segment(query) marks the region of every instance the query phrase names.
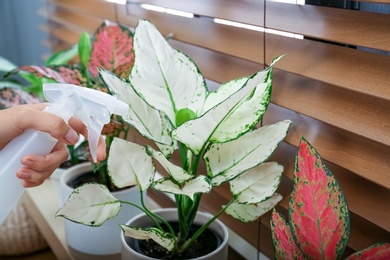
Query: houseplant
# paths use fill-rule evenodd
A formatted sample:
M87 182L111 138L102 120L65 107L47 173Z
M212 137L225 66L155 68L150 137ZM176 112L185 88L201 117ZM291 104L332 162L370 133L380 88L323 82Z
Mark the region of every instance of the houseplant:
M298 147L295 164L294 183L294 187L289 202L288 217L288 221L278 212L274 209L272 212L271 223L271 229L274 247L275 259L341 259L345 256L344 251L348 242L350 231L349 213L347 203L341 188L337 181L327 167L321 160L320 156L313 146L310 145L306 139L302 137ZM346 259L390 259L390 244L378 243L368 248L350 255Z
M169 223L147 208L142 200L140 207L130 202L114 199L104 186L95 184L85 185L75 190L69 198L66 204L57 212L58 216L90 226L99 226L119 212L122 204L130 204L142 210L154 223L155 227L134 227L121 225L125 235L157 242L170 255L181 257L196 239L224 212L242 221L253 221L270 209L281 200L281 195L275 193L283 171L283 167L274 162L265 162L285 137L291 123L288 119L269 126L255 127L264 114L270 101L273 66L281 57L274 60L270 67L251 76L232 80L221 85L217 91L209 92L202 74L191 59L183 53L172 48L153 25L149 21L140 20L135 30L134 41L135 63L128 79L124 79L104 69L100 69L100 76L113 94L123 101L129 104L130 112L123 119L137 129L139 133L156 144L156 149L120 139L113 139L108 160L108 166L110 177L119 188L136 184L142 193L150 187L163 192L174 194L178 219L178 233ZM202 194L225 182L229 182L233 196L232 200L193 234L189 236L189 231L197 214ZM157 162L166 170L165 177L156 180L155 164ZM180 154L181 162L176 164L169 160L175 150ZM200 170L199 164L202 160L206 163L207 173Z

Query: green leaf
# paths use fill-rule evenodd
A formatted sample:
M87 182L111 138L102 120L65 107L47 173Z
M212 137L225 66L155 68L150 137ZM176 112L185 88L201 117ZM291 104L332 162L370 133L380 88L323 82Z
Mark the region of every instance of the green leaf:
M275 259L279 260L290 259L305 259L302 253L294 241L290 227L285 218L274 209L272 213L271 220L270 219L272 237L275 255Z
M231 191L235 197L236 203L250 204L262 202L273 195L278 187L282 176L283 171L283 167L275 162L267 162L260 165L245 172L236 178L230 181L230 185Z
M306 256L311 259L340 259L347 245L349 234L349 214L344 195L337 181L321 160L321 158L317 151L302 137L297 153L295 165L294 181L294 185L289 204L289 222L297 245Z
M175 148L175 144L169 134L172 129L172 126L167 118L157 110L151 107L141 98L137 95L132 86L128 81L121 79L114 74L104 69L99 69L100 76L109 89L112 94L129 105L129 114L122 118L137 129L140 134L149 139L156 142L156 144L164 154L166 157L170 157Z
M221 142L234 139L251 130L258 121L265 108L263 101L270 99L268 97L264 99L264 95L257 95L256 87L259 87L259 92L263 93L267 93L270 86L267 80L271 72L270 68L257 73L248 79L244 85L227 99L212 108L203 115L193 120L188 121L176 129L172 133L172 137L184 144L196 155L202 150L208 141ZM231 127L231 131L230 129L224 127ZM257 110L252 110L256 107ZM267 97L269 94L265 94Z
M91 43L90 38L87 32L83 32L80 37L78 43L78 53L80 61L84 68L87 68L89 59L90 59L91 53Z
M108 160L108 171L112 181L116 186L120 188L134 185L138 185L140 191L145 191L154 180L155 170L151 157L146 152L145 148L137 144L129 142L119 138L114 138L110 148Z
M171 47L153 24L145 20L140 20L135 30L134 41L135 63L130 75L130 80L136 92L151 106L165 113L168 117L174 126L176 113L181 109L186 108L191 110L199 116L206 96L207 90L204 78L195 64L190 58L181 52L176 50Z
M62 208L57 211L56 216L60 216L77 223L79 223L90 226L99 226L108 220L116 216L121 208L121 203L109 191L106 186L98 184L86 184L74 190Z
M160 163L161 165L174 180L179 183L182 183L194 177L192 175L187 172L182 168L170 162L162 153L155 151L152 147L148 146L146 148L146 152Z
M246 204L234 203L227 207L225 212L231 216L243 222L251 222L257 219L264 214L273 208L274 208L277 203L282 200L282 196L279 194L275 193L273 196L262 202L253 204Z
M175 241L175 239L171 238L169 235L164 233L158 229L154 228L150 228L144 229L142 228L123 225L120 225L123 231L125 236L133 237L133 238L142 240L151 239L169 251L172 251L174 247Z
M75 44L68 49L56 52L45 61L45 66L53 66L64 65L68 64L68 62L78 55L78 46L79 45Z
M210 181L205 175L201 175L197 177L186 181L181 185L172 181L170 178L164 178L160 179L152 184L153 188L164 192L171 193L178 195L185 195L189 197L193 200L194 198L194 194L199 193L208 193L212 187Z
M222 183L232 179L249 169L258 165L268 159L276 149L279 143L284 139L291 124L291 121L285 120L272 125L264 126L246 134L235 140L229 142L213 144L209 147L204 155L205 162L207 167L208 175L212 178L212 182L215 187Z

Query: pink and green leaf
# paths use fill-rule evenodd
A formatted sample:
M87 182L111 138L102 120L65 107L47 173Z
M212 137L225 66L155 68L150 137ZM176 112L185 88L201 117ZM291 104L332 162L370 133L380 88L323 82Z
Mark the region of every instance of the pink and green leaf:
M99 77L98 68L103 68L112 72L122 78L127 78L129 75L134 62L133 41L133 34L127 27L111 22L106 21L95 31L92 43L92 51L88 67L93 78Z
M310 259L339 259L343 253L347 244L349 237L349 214L344 195L337 181L321 160L321 158L317 151L302 137L299 146L295 164L294 185L289 204L289 219L292 233L298 246L305 255Z
M284 217L280 214L273 208L271 219L271 230L275 255L275 259L305 259L302 253L296 244L293 238L290 227Z
M64 83L79 85L85 85L86 79L82 75L81 71L77 68L68 66L55 66L51 67L37 66L31 65L33 66L23 66L17 69L15 72L25 72L30 73L39 78L46 78L51 79L57 82Z
M19 88L11 87L4 87L0 88L0 110L3 109L18 105L25 104L37 103L41 102L39 99L28 93Z
M346 260L365 260L369 259L382 260L386 260L390 259L390 243L379 243L365 249L361 251L355 253L349 256Z

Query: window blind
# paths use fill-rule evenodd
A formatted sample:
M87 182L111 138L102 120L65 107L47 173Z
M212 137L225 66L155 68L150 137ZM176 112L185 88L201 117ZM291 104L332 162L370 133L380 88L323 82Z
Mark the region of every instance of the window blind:
M170 42L172 46L188 54L197 64L205 77L216 84L238 77L249 75L268 66L274 57L287 54L276 66L271 104L261 124L271 124L284 119L290 119L294 123L288 135L271 159L280 162L285 168L284 177L278 191L285 199L276 207L282 214L287 215L288 200L291 192L296 148L302 135L317 149L327 166L338 180L345 194L351 216L351 233L346 255L379 242L390 242L390 26L390 0L356 1L322 1L290 2L254 0L207 0L189 1L147 0L129 1L124 5L99 0L77 1L49 0L47 9L41 12L50 20L44 27L52 32L54 50L77 42L81 31L92 32L106 18L135 28L139 19L147 19L154 23L163 35L172 35ZM270 213L250 224L239 222L224 214L221 218L242 240L272 259L273 251L269 223ZM231 197L228 185L223 185L206 196L201 206L208 211L217 212ZM171 202L155 192L150 192L151 196L163 206L169 206ZM238 250L241 257L248 258L248 251ZM132 139L142 138L134 133Z

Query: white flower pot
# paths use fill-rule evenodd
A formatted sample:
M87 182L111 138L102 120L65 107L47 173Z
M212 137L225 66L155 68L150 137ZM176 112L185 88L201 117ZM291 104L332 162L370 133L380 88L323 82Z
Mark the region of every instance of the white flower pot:
M118 215L114 218L109 220L99 227L91 227L80 224L64 219L65 223L65 229L66 241L76 259L87 259L87 255L99 255L103 256L112 255L120 255L121 247L120 237L118 235L121 231L119 224L123 224L129 219L141 213L141 211L131 206L123 205ZM81 175L92 170L92 166L88 161L72 167L64 171L60 179L61 191L61 197L62 205L64 204L74 189L68 185L72 180ZM120 200L130 201L136 204L140 204L140 193L138 187L135 186L128 189L112 192L113 195Z
M229 239L228 231L225 225L217 219L209 226L209 229L217 234L220 239L217 249L210 253L201 257L193 258L193 260L216 260L214 259L222 260L226 260L228 255L228 237ZM144 255L135 250L134 247L136 239L130 237L126 237L121 233L120 237L122 245L122 260L126 260L130 259L135 260L149 260L156 259ZM126 225L140 227L145 227L152 226L150 219L143 213L137 216L136 216L127 222ZM168 221L177 221L177 208L166 208L164 209L158 209L153 211ZM207 213L202 212L198 212L196 217L194 223L202 225L212 218L212 215Z

